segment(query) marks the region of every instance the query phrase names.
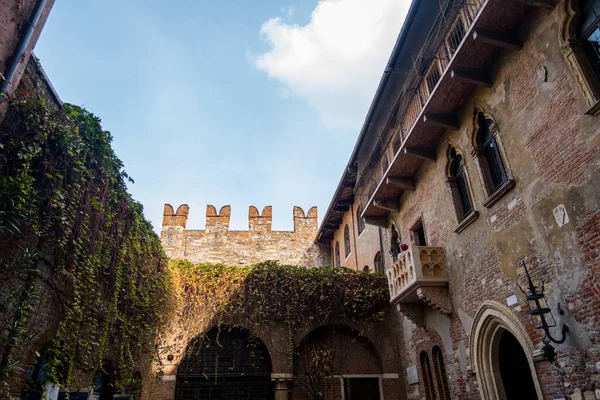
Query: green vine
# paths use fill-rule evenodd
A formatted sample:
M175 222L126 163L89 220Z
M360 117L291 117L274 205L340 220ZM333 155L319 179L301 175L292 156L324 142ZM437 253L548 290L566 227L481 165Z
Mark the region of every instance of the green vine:
M9 386L14 372L20 369L29 342L47 338L46 373L49 380L64 387L70 387L75 372L90 371L101 368L103 359L110 359L117 364L119 385L129 385L135 371L154 356L156 337L169 316L170 275L166 273L166 260L159 239L144 216L142 206L133 200L127 190L126 183L129 178L111 147L111 134L102 129L99 119L83 108L68 104L60 109L51 107L43 100L20 95L10 106L0 131L0 278L4 283L0 293L0 324L16 329L2 329L0 336L0 398L18 390ZM52 311L51 324L36 327L33 313L24 311L41 309L51 301L62 307ZM25 275L16 265L29 262L33 253L36 260ZM45 293L41 300L37 293Z
M384 318L389 300L385 278L379 274L358 273L346 269L338 270L328 267L310 268L282 265L276 262L266 262L247 267L234 267L210 264L194 264L187 261L171 261L170 270L174 280L177 316L172 323L185 328L183 343L192 343L196 340L202 340L203 332L214 326L220 327L224 320L250 328L270 328L279 325L285 329L286 339L285 350L294 376L295 345L299 333L323 325L348 324L360 326L365 334ZM182 332L175 325L169 331Z

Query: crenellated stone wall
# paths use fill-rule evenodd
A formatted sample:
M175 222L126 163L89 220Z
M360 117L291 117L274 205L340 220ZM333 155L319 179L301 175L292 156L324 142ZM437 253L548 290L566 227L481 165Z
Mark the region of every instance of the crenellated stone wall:
M164 210L161 237L167 256L176 259L185 259L195 263L206 262L238 266L249 265L263 261L276 260L284 264L307 266L320 266L331 265L329 249L315 244L314 241L318 226L317 207L312 207L306 214L302 208L296 206L293 211L294 227L293 231L272 231L272 207L267 205L260 214L256 207L250 205L248 214L249 230L245 231L229 230L231 206L223 206L218 213L214 206L208 204L206 212L206 228L202 230L186 230L189 209L188 205L181 205L175 212L171 205L166 204Z

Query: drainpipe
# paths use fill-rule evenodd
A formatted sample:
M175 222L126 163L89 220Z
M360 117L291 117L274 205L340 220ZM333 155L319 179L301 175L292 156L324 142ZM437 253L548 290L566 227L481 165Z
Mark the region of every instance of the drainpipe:
M4 101L7 96L8 90L11 85L21 60L29 44L31 38L40 18L42 13L46 6L47 0L38 0L28 21L25 30L20 38L10 63L8 66L4 76L0 75L0 79L2 79L2 83L0 85L0 104Z

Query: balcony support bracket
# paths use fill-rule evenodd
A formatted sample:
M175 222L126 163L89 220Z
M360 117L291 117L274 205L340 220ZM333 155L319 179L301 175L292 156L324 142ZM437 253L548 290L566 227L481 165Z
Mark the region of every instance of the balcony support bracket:
M397 310L406 316L410 320L419 327L425 328L424 313L422 304L418 303L397 303Z
M473 41L484 43L500 47L515 50L519 50L523 47L515 36L511 34L503 33L482 29L476 29L473 33Z
M395 202L390 200L375 200L373 203L374 206L377 207L390 211L398 212L400 209L399 205Z
M424 147L404 147L404 153L408 155L423 159L429 161L436 162L437 158L434 148Z
M428 287L424 286L417 289L417 295L419 299L432 308L433 308L444 314L451 314L451 304L447 287Z
M456 81L462 82L479 86L490 88L493 84L487 72L483 70L472 69L462 68L456 68L451 71L451 78Z
M365 224L372 225L384 228L388 228L388 219L384 217L364 217L364 220Z
M415 184L413 179L412 178L400 177L393 177L391 176L386 178L386 184L392 186L405 190L409 190L414 191L415 189Z

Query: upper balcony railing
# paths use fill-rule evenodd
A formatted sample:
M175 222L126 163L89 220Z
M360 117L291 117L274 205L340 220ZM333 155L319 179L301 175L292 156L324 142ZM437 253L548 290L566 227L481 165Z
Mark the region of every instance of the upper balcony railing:
M391 125L392 133L383 149L382 153L377 151L372 154L369 163L377 163L376 154L385 154L389 150L392 157L397 151L398 143L403 143L415 125L436 88L441 78L451 66L453 58L461 46L469 30L476 20L480 11L488 0L449 0L445 13L441 13L432 30L425 44L417 56L401 90L396 107L398 113L391 118L398 122ZM381 182L386 168L371 168L370 182ZM362 194L368 194L368 190Z
M401 254L396 262L386 272L388 280L390 292L390 298L392 303L402 302L409 303L420 301L416 292L420 287L439 286L446 286L448 282L448 277L444 262L443 249L439 247L421 246L411 245L408 249Z

